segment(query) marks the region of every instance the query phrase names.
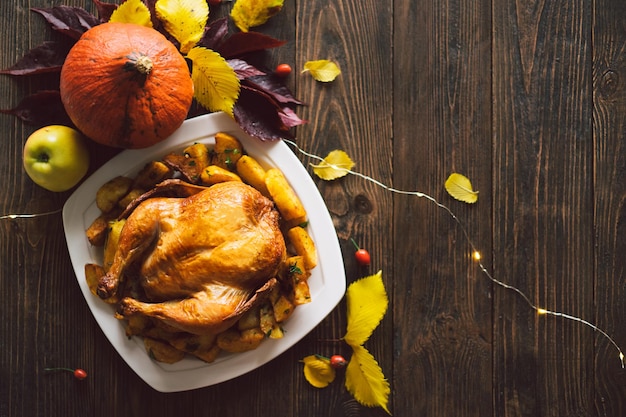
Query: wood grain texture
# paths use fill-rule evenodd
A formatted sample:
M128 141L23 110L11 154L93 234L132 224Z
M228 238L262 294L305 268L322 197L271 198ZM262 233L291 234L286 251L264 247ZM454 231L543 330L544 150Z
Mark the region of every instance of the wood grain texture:
M343 2L325 1L297 2L296 33L296 68L303 68L305 61L330 58L343 70L341 74L334 82L327 84L317 82L307 75L297 79L296 90L308 107L302 110L302 117L309 122L297 130L298 143L309 152L322 156L335 149L345 150L356 163L355 171L389 183L393 160L391 141L392 87L389 67L392 57L391 31L392 15L391 5L374 1ZM393 277L391 273L393 240L391 234L383 232L392 229L391 207L393 198L387 192L357 177L348 176L345 180L332 182L316 181L332 216L344 255L348 283L382 269L387 291L393 287ZM307 397L312 394L311 400L322 404L318 415L338 416L351 415L384 415L381 409L368 410L360 406L342 389L330 395L323 390L314 392L305 389L295 395ZM385 374L390 375L392 371L392 314L388 314L365 347L378 359ZM370 268L360 268L352 255L355 251L351 238L370 251L373 261ZM350 353L345 344L320 346L318 353L330 356L336 348L348 357ZM321 338L341 337L345 332L345 317L341 313L335 329ZM337 383L343 385L343 376L340 372ZM319 162L303 159L305 165ZM345 312L345 306L342 302L338 310ZM302 408L301 413L313 413Z
M619 324L626 316L626 298L624 280L626 273L626 261L622 255L626 249L626 213L625 209L626 191L626 139L624 134L626 103L626 63L624 29L626 6L620 2L600 1L594 3L593 40L593 113L594 171L593 180L596 249L594 263L596 274L595 296L596 320L600 326L615 337L617 343L622 347L626 342L626 337ZM623 400L626 396L626 370L615 366L616 349L604 339L597 337L596 341L595 364L595 384L594 401L596 414L602 416L616 416L626 414L626 405Z
M593 149L591 115L591 12L588 2L513 2L494 10L493 86L494 108L494 189L501 193L494 205L494 253L500 254L494 261L494 274L523 291L537 307L584 317L594 318L594 284ZM579 324L536 314L523 299L510 292L498 289L495 293L495 363L501 364L495 372L496 412L502 416L537 415L554 416L591 415L593 408L593 397L588 388L593 382L593 332Z
M286 82L307 105L297 111L308 123L294 130L300 147L322 156L335 149L344 149L357 163L355 170L396 189L426 192L451 209L460 223L427 199L390 192L355 175L331 183L315 179L331 213L342 248L348 284L380 269L391 301L385 319L366 344L391 384L390 410L394 416L517 417L621 417L626 414L626 376L614 345L582 323L536 313L523 297L490 281L471 257L472 245L481 252L483 265L496 279L519 288L535 306L581 317L597 325L626 349L626 282L626 208L626 87L626 7L621 0L506 0L388 1L372 0L286 0L282 11L259 30L288 43L258 57L269 68L286 61L295 69ZM384 416L384 410L360 406L344 388L342 372L328 389L314 389L303 379L301 359L311 354L350 356L350 349L340 339L346 330L345 301L299 343L273 361L235 380L189 392L162 394L150 389L120 358L96 324L81 296L67 252L59 214L32 219L0 220L0 388L0 417L27 416L289 416ZM24 142L34 128L0 114L0 214L44 212L60 208L70 193L48 193L34 185L23 172L21 157ZM41 41L58 37L31 8L70 5L96 12L92 0L16 0L0 2L0 20L5 34L0 40L0 64L4 69ZM0 75L0 108L10 108L26 95L51 85L53 75L20 79ZM480 193L476 205L461 204L446 194L442 184L452 171L467 175ZM307 60L332 59L343 71L333 83L321 84L299 71ZM46 374L44 367L75 366L88 370L88 379L79 383L66 374ZM369 250L373 261L370 269L357 266L350 237ZM91 173L118 151L94 147ZM226 16L233 4L210 9L213 17ZM297 154L305 166L314 161Z
M394 45L397 52L394 57L394 186L398 189L424 191L453 209L472 241L479 242L487 263L490 251L491 122L490 72L485 70L490 64L490 8L488 2L452 1L444 4L435 2L397 2L394 14ZM469 415L492 415L491 284L479 275L470 257L471 249L462 230L447 213L430 202L415 197L397 196L394 200L394 226L395 246L394 273L396 285L394 295L394 322L396 327L395 400L399 410L411 410L418 416ZM468 206L451 199L442 188L446 178L454 171L470 177L481 193L478 205Z

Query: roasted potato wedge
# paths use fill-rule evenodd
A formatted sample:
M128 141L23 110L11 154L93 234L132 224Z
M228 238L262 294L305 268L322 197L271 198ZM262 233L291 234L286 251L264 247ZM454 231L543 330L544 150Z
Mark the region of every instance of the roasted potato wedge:
M272 305L268 303L261 306L260 311L260 329L264 334L270 338L279 338L283 337L283 332L282 330L276 321L273 312Z
M186 353L182 351L175 348L168 343L155 339L150 338L144 336L144 344L147 351L149 355L157 361L170 364L175 363L181 360L185 357Z
M257 328L247 329L240 332L235 328L231 328L217 335L217 345L224 351L233 353L249 351L257 348L264 339L265 336L261 329Z
M233 170L243 153L243 148L240 142L236 137L224 132L218 132L215 136L215 144L213 150L211 161L211 164L216 165L228 170Z
M298 277L294 277L293 294L294 305L301 305L306 304L311 302L311 297L310 288L307 281Z
M189 352L191 354L208 363L215 361L221 352L221 348L216 344L215 344L207 349L199 349Z
M126 335L129 337L137 335L142 335L146 333L148 329L152 326L151 320L144 316L137 315L127 318Z
M292 256L287 259L285 263L287 269L285 273L286 277L284 278L290 287L291 289L291 300L295 306L305 304L311 302L310 287L309 289L308 280L310 273L305 267L304 258L301 256Z
M271 168L266 171L265 184L270 195L284 220L288 222L297 219L306 218L306 211L302 203L289 183L282 172L276 168Z
M103 246L106 239L106 235L108 230L108 224L110 220L104 215L100 215L89 226L86 231L86 236L90 244L94 246Z
M302 227L296 226L288 230L287 234L288 238L294 249L297 255L302 256L306 270L312 270L317 264L317 250L312 239L306 230Z
M219 354L221 350L216 343L216 336L211 334L203 335L185 334L181 334L168 340L169 343L177 349L193 355L207 362L213 362Z
M241 178L233 172L221 167L217 165L210 165L203 170L201 174L200 180L201 184L206 185L213 185L217 183L231 181L237 181L241 182Z
M296 218L286 222L285 223L287 228L297 227L306 228L308 224L308 218L305 214L305 216L298 218Z
M118 206L119 201L128 193L132 186L134 181L132 178L121 176L117 176L104 184L99 188L96 194L96 206L104 213L108 213Z
M265 169L259 164L257 160L250 156L246 155L242 155L236 163L236 171L243 181L260 191L265 197L270 197L265 181L266 173Z
M291 316L294 311L295 307L294 303L284 294L281 293L277 300L273 302L273 312L276 323L281 323L287 320Z
M115 210L115 209L107 213L103 213L94 220L87 229L85 233L88 240L91 245L99 247L104 245L108 231L109 227L109 223L117 217L122 210Z
M195 143L183 149L183 155L188 158L192 159L198 162L202 165L208 165L210 162L210 154L209 150L205 144L199 143Z
M145 190L137 188L132 188L125 196L120 199L118 203L118 207L123 210L124 209L136 198L140 196L145 193Z
M157 184L164 180L172 177L173 171L171 168L161 161L151 161L146 164L134 179L133 188L147 190L154 187Z

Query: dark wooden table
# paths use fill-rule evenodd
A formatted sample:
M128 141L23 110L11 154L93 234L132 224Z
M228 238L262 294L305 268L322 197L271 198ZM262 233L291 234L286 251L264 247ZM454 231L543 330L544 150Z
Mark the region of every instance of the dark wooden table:
M285 61L297 68L288 81L296 95L309 104L298 113L310 123L295 130L300 146L321 156L334 149L345 149L357 163L355 170L396 189L427 193L452 210L459 222L426 198L393 193L354 175L332 183L317 181L333 218L343 250L348 283L364 275L352 257L351 237L370 250L373 260L370 272L381 269L390 298L389 311L367 344L391 384L390 409L395 416L597 416L620 417L626 415L626 373L619 360L619 351L606 337L579 321L539 313L518 293L488 278L518 288L535 307L569 314L596 325L626 349L626 140L626 3L620 0L484 1L285 0L284 10L260 31L289 42L266 56L269 67ZM312 333L277 359L237 379L204 389L168 394L156 392L133 373L108 342L94 320L78 288L68 254L60 214L42 217L1 220L0 331L0 417L53 416L383 416L383 410L360 407L344 389L341 375L328 389L314 389L303 379L301 359L310 354L350 353L344 344L324 341L344 335L346 322L344 301ZM50 193L33 184L22 169L21 148L33 128L8 115L0 116L1 214L40 213L61 208L70 193ZM0 4L2 68L8 67L33 46L56 36L30 7L79 6L96 13L91 0L3 0ZM0 77L0 108L13 108L25 95L46 88L52 76L21 79ZM480 192L478 204L468 205L451 199L442 186L451 172L465 173ZM321 84L298 72L305 61L327 58L337 61L344 73L332 84ZM90 373L86 381L43 373L47 366L83 367ZM99 152L92 160L92 170L114 153ZM481 252L485 273L472 258L472 245Z

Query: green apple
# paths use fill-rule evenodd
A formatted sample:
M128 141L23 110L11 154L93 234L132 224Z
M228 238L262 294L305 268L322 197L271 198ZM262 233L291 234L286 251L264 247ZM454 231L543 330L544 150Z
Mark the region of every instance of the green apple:
M89 167L89 154L85 140L81 133L69 127L58 125L52 125L41 128L30 135L25 144L23 155L23 163L26 172L35 183L48 190L58 192L65 191L75 186L85 175Z

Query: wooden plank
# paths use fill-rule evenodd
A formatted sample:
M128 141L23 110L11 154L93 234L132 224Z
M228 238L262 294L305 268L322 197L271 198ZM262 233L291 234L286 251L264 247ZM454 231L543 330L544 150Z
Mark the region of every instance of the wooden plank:
M50 397L60 390L60 386L47 387L50 380L45 378L43 368L50 365L58 356L58 347L66 344L65 334L58 331L58 321L68 319L60 308L55 315L48 306L65 304L72 295L77 296L76 286L68 289L67 282L71 275L66 247L59 214L33 219L3 220L0 224L0 250L2 254L2 271L0 281L0 293L4 295L0 304L2 352L0 359L2 393L0 399L0 415L32 415L47 414ZM0 152L2 156L0 171L2 195L0 199L0 214L19 213L37 213L53 211L61 207L66 196L62 194L47 193L30 181L22 166L22 151L25 140L34 129L7 115L0 115ZM30 48L40 43L47 34L42 30L30 30L33 17L25 2L2 2L0 8L5 33L1 41L0 68L10 67ZM0 79L0 108L7 109L16 106L23 97L41 87L50 78L43 76L26 80L2 75ZM79 306L75 329L80 331L85 313ZM42 2L29 2L33 7L44 6Z
M491 106L489 66L491 62L491 3L487 1L459 1L445 2L394 2L394 186L398 189L424 191L452 209L489 266L491 247ZM471 248L462 230L446 211L423 199L398 195L394 200L394 229L395 243L394 274L396 278L394 315L397 354L393 370L396 407L417 416L492 416L491 309L491 283L479 271L471 256ZM480 191L479 202L473 207L454 200L443 190L444 181L453 172L459 172L469 177Z
M605 0L594 2L593 39L593 100L594 172L593 176L596 250L594 266L596 270L595 302L597 311L596 318L597 324L610 335L622 350L626 344L626 337L623 324L626 307L626 261L623 255L626 251L626 214L624 203L626 196L626 139L625 134L626 92L623 81L626 70L626 40L624 36L623 23L626 18L626 6L625 2ZM624 371L620 366L617 349L605 338L597 334L594 366L596 370L595 380L596 390L594 400L598 415L626 415Z
M301 113L308 123L297 129L297 142L307 151L323 157L333 150L340 149L348 153L356 163L354 170L387 184L391 182L392 167L394 162L392 152L392 72L390 66L392 59L392 9L390 3L373 0L342 2L332 0L298 1L295 40L296 46L296 66L298 73L309 60L328 59L337 63L343 72L335 81L326 84L315 81L307 74L297 76L295 89L308 105ZM327 182L316 179L316 183L325 200L333 219L343 252L348 283L382 269L385 284L390 298L396 281L393 272L393 239L388 231L392 229L392 196L382 189L358 177L349 176L337 181ZM298 392L297 411L291 415L317 415L340 416L357 412L361 415L385 415L380 408L369 409L359 405L345 390L343 372L339 372L335 383L321 391L300 385ZM345 333L345 306L343 302L334 313L311 335L306 346L299 346L300 358L313 353L330 355L337 351L349 358L351 351L344 343L315 342L316 338L321 339L341 338ZM393 344L391 308L366 345L395 389L392 371ZM353 255L355 249L351 237L370 252L373 261L369 268L358 267ZM319 161L302 158L305 165ZM394 396L388 406L393 409ZM296 375L297 380L302 381L301 375Z
M493 47L494 143L494 191L499 197L494 200L494 268L496 276L525 293L533 304L543 308L592 319L594 315L593 220L593 143L591 139L591 17L589 1L530 2L529 5L511 1L494 8ZM593 333L578 323L543 315L539 316L519 294L497 288L495 292L494 328L495 378L495 415L591 415L593 404Z

